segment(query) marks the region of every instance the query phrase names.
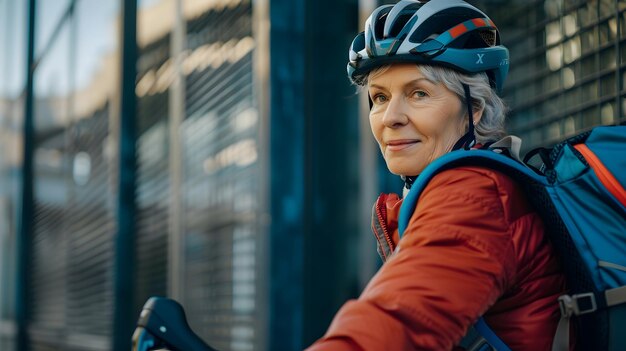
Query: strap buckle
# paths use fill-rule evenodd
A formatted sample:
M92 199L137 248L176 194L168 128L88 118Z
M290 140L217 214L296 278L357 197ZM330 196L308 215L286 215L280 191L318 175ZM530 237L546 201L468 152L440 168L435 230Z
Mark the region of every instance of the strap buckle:
M559 303L562 316L571 317L572 314L577 315L581 315L591 313L597 311L597 305L594 293L590 292L588 293L578 294L570 296L571 295L563 295L558 298Z
M484 337L481 337L480 339L475 342L469 347L465 350L468 351L495 351L495 350Z

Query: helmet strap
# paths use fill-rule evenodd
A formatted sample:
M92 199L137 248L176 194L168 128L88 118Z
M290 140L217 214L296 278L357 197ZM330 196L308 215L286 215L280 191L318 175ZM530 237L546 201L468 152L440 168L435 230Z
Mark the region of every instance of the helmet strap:
M462 84L464 89L466 106L467 106L468 116L468 130L455 144L451 150L456 150L462 148L468 150L475 145L476 141L474 131L474 124L473 115L472 98L470 92L469 86L466 84Z
M417 178L419 176L406 176L402 175L401 178L404 182L404 187L407 191L410 190L413 184Z

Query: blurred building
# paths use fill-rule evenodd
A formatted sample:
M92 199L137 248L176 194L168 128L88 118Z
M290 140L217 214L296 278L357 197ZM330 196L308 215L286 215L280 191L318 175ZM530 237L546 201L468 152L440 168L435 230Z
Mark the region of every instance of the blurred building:
M380 191L399 191L400 181L388 175L367 127L367 104L344 77L347 48L369 12L380 3L373 0L143 0L137 1L54 0L0 1L0 99L0 350L126 350L140 309L149 296L172 296L184 305L192 329L219 350L300 350L322 335L336 311L346 299L357 295L379 264L368 224L372 202ZM626 120L624 103L626 7L622 1L469 1L486 10L502 31L504 43L511 50L511 70L504 94L511 107L509 130L525 139L525 149L548 144L600 124L611 124ZM28 36L33 33L32 70L28 70ZM34 32L28 32L30 10L34 16Z
M297 349L319 336L342 301L358 293L356 264L347 240L358 239L357 220L357 152L356 97L344 76L344 42L333 40L331 53L321 58L311 55L319 46L309 39L321 36L334 39L335 30L303 24L318 4L287 1L270 11L269 3L237 0L165 0L133 2L61 1L40 0L21 4L3 0L3 33L19 33L18 37L3 35L2 49L18 46L23 55L3 54L3 69L12 79L3 82L2 109L4 144L3 170L2 233L2 318L2 349L63 350L106 350L130 348L130 337L141 307L149 296L173 296L185 306L190 324L200 336L221 350ZM333 26L344 32L346 39L356 25L357 3L348 1ZM29 34L33 34L32 70L27 70L26 50ZM9 150L22 150L24 137L31 149L14 155ZM328 74L327 66L339 68L339 75ZM22 164L32 164L32 173L22 169ZM269 37L276 43L270 56ZM34 24L34 33L27 32L28 23Z
M502 31L503 42L511 52L510 74L505 87L505 94L511 109L508 128L524 140L526 149L550 144L600 124L616 124L626 120L624 84L626 80L626 2L610 0L585 1L569 0L521 1L507 2L487 0L474 2L484 7Z

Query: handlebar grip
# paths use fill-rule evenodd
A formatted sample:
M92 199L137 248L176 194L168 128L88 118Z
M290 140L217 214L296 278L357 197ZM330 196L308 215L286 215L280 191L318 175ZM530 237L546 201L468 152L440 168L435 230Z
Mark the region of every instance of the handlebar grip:
M167 347L173 351L218 351L208 345L192 331L187 322L184 310L179 303L171 299L159 297L151 297L144 305L138 321L137 326L145 329L156 338L163 342Z

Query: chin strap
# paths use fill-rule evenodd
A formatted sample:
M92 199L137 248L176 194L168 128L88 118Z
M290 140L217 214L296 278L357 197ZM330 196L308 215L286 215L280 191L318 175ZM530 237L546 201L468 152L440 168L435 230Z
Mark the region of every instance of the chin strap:
M468 150L475 145L476 141L474 131L473 109L472 106L472 99L468 85L463 84L465 95L465 99L467 107L468 115L468 130L455 144L451 150L457 150L461 148Z
M406 176L402 175L401 178L404 182L404 187L407 191L411 189L411 187L417 178L419 176Z

